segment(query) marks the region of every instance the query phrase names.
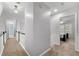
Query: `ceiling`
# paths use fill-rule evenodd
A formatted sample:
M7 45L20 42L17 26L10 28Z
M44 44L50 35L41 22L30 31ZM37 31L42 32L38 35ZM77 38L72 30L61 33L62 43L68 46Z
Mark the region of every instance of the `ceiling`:
M54 10L53 12L54 9L58 9L58 12L56 13L65 11L72 9L72 10L77 8L78 9L79 9L78 5L79 7L79 2L42 2L38 4L42 5L40 6L47 8L52 11L53 14L55 14Z
M24 4L27 4L22 2L22 3L17 2L19 3L15 2L1 2L3 10L1 16L1 17L3 20L7 19L5 20L13 18L14 19L20 19L24 18L24 10L26 9L23 9L27 6ZM18 12L19 13L16 13L13 11L17 8ZM16 4L17 6L15 6ZM17 7L18 6L18 9Z
M18 13L17 14L22 12L23 10L24 12L24 3L20 3L19 1L19 3L15 2L4 2L2 3L3 7L3 11L10 12L10 13L14 13L14 10L17 9L18 11Z
M1 16L3 16L3 17L11 17L11 16L15 16L15 17L23 17L24 16L24 11L25 9L24 9L26 6L27 3L26 2L2 2L2 5L3 5L3 11L2 11L2 15ZM79 2L39 2L38 4L39 4L39 7L41 7L41 8L46 8L49 9L52 12L52 14L56 14L60 12L67 11L71 9L73 10L76 9L76 8L79 9L78 5L79 6ZM19 8L18 8L18 13L17 14L16 13L14 13L15 5L18 5ZM53 10L55 9L58 9L58 12L54 12ZM31 9L28 9L31 10ZM30 7L30 8L32 8ZM31 4L31 3L30 4Z
M64 24L67 24L74 23L75 19L75 16L73 15L69 16L60 18L63 20Z

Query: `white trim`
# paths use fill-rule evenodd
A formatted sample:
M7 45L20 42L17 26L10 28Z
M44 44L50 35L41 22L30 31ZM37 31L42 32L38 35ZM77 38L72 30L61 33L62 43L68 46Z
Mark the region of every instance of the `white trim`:
M75 13L71 13L66 15L65 15L60 18L64 18L63 17L75 16Z
M2 42L1 40L2 44L1 47L2 45L0 55L1 57L4 49L3 39L3 35L1 36Z
M29 57L30 55L27 50L26 50L21 42L20 43L21 46L27 54Z
M79 49L75 49L76 52L79 52Z
M4 48L3 46L1 53L0 54L1 57L4 49Z
M60 45L60 41L59 43L55 43L51 44L51 48L55 45Z
M43 56L45 54L52 49L50 48L48 48L48 49L44 51L44 52L39 55L39 56Z
M60 42L57 42L53 45L60 45Z
M78 33L77 35L78 26L77 28L78 24L77 26L78 22L78 19L77 21L78 17L78 13L79 12L75 13L75 51L79 51L77 48L77 47L78 42L77 44L78 37Z

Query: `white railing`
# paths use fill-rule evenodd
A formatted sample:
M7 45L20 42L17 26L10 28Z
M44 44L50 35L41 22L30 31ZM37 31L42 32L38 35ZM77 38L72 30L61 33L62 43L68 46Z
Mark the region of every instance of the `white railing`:
M21 37L25 35L26 34L20 31L16 31L16 38L19 43L21 38L22 39L24 37Z
M1 33L0 34L0 54L1 56L4 48L4 46L6 42L6 31L5 31Z

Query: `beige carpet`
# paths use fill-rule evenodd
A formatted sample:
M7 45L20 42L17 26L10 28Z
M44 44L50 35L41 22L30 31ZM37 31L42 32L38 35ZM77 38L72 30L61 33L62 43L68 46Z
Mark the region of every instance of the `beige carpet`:
M74 50L75 46L75 41L73 39L69 39L65 42L62 42L62 40L60 46L58 45L54 45L56 46L52 47L51 51L50 51L47 53L49 57L50 56L79 56L79 52L78 52Z
M17 41L15 38L9 38L6 42L5 47L4 45L4 49L2 55L3 56L27 56L26 52L25 52L21 46Z

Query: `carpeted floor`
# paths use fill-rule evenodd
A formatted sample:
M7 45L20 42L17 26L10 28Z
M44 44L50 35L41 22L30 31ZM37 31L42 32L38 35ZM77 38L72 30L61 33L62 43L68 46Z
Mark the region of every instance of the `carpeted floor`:
M9 38L6 42L5 47L4 45L4 49L2 55L3 56L27 56L26 52L25 52L21 46L17 41L15 38Z
M62 42L62 40L60 46L56 45L51 49L52 50L47 53L49 57L50 56L79 56L79 52L78 52L74 50L75 46L75 41L73 39L68 39L66 42Z

